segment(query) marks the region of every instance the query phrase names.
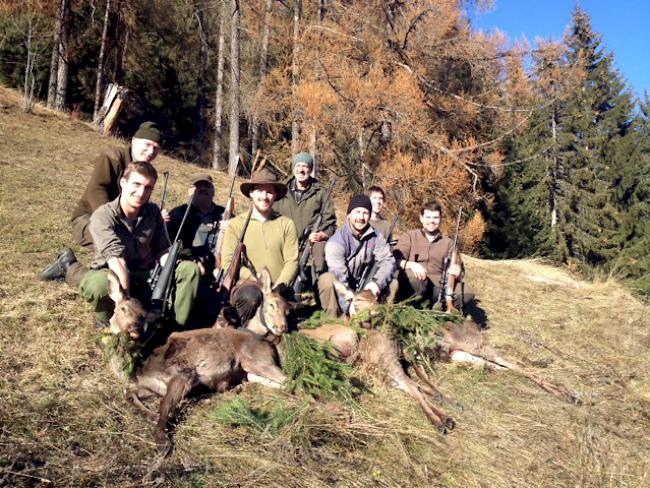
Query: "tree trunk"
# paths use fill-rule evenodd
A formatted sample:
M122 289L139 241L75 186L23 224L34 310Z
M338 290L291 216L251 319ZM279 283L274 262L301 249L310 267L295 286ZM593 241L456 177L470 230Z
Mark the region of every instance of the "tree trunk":
M227 166L221 158L222 132L223 94L224 65L225 55L225 20L228 10L226 1L222 1L219 17L219 31L218 50L217 73L217 82L215 100L215 117L212 168L216 170L225 170Z
M57 89L57 79L60 44L61 22L62 5L66 0L61 0L57 9L56 21L54 26L53 43L48 87L47 106L54 109Z
M66 103L68 83L69 42L70 20L70 7L69 0L62 0L60 17L61 23L57 77L57 82L55 104L56 111L66 111Z
M267 65L268 49L270 30L270 19L272 10L273 0L266 0L262 41L260 50L259 83L261 85L266 74ZM256 155L259 145L259 135L260 129L258 117L256 112L254 109L252 118L251 139L251 154Z
M104 67L104 62L108 33L108 29L111 4L111 0L106 0L106 9L104 18L104 22L100 47L99 59L98 62L94 104L93 120L96 124L98 117L101 104L101 94L103 89Z
M115 66L113 76L113 82L118 85L124 85L125 77L124 70L124 66L129 34L128 25L124 18L124 12L122 8L122 0L114 0L114 11L117 19L114 37L116 46L115 51Z
M311 174L312 177L316 177L317 173L318 158L317 157L317 137L318 137L316 125L316 121L312 121L312 125L309 142L309 150L314 162ZM317 16L317 21L319 41L318 45L321 46L322 37L320 27L324 18L326 7L326 0L319 0L319 6ZM321 71L319 62L320 56L320 52L319 51L315 67L316 79L318 82L321 78Z
M557 140L556 117L556 111L553 109L552 118L552 133L553 147L552 151L553 155L553 167L551 173L551 180L549 183L549 202L551 214L551 230L557 225L557 202L556 200L557 196L555 191L556 189L556 181L558 168L557 147L556 148Z
M27 40L26 42L27 54L24 79L24 95L23 112L31 112L34 81L33 70L34 54L32 51L33 26L31 17L28 17L28 23Z
M231 74L230 97L230 127L229 150L229 174L234 174L239 152L239 127L240 105L239 90L240 68L240 52L239 39L240 9L239 0L232 0L232 7L233 11L231 21L231 41L230 52L231 56L230 67Z
M292 64L292 80L291 84L292 88L292 139L291 143L292 153L292 157L300 151L300 141L298 115L298 109L296 103L296 93L298 78L299 33L302 1L300 0L295 0L294 6L293 29L293 41Z
M205 103L206 99L205 94L205 79L206 81L209 65L209 50L208 39L209 33L205 21L204 9L201 1L197 3L197 16L199 39L198 66L197 81L197 93L195 107L195 121L196 135L194 139L197 154L201 153L204 146L205 129L204 114ZM203 161L203 157L199 158Z

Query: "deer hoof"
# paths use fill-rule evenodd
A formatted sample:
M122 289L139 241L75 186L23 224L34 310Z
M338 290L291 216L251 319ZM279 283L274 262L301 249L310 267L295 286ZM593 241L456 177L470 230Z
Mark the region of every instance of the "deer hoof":
M449 430L450 431L454 429L456 425L454 419L451 417L447 417L444 421L444 423L448 431Z
M162 457L169 455L173 447L172 442L167 433L163 431L157 431L155 435L155 441L158 452Z

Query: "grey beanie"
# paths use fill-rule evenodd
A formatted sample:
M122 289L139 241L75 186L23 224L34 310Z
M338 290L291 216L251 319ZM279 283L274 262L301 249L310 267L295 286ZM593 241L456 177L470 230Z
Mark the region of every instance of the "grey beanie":
M295 168L296 164L301 163L303 163L309 166L310 170L313 170L314 165L314 161L313 157L310 153L304 152L300 152L293 157L293 167Z

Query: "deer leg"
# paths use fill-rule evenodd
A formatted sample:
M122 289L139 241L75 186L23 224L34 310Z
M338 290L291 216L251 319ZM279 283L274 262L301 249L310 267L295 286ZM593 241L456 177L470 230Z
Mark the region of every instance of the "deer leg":
M127 400L134 406L146 417L150 420L157 422L158 418L158 414L157 414L144 405L141 399L138 395L138 391L132 390L127 393Z
M420 385L420 388L423 392L431 397L434 397L437 401L444 402L457 408L461 411L464 411L464 406L456 401L453 400L442 394L431 380L421 364L414 364L413 368L417 376L425 385Z
M441 410L434 405L432 401L427 398L420 389L419 386L405 375L401 381L397 381L397 387L407 393L418 402L421 408L428 419L440 433L444 434L453 429L455 425L453 418L449 417Z
M242 358L242 367L247 373L248 381L261 384L265 386L278 389L282 387L286 378L282 371L275 363L272 357L264 358L265 359L258 357L253 359L249 358Z
M581 403L576 392L570 390L562 385L552 383L544 380L535 374L514 363L508 361L497 355L486 360L488 364L493 364L499 367L508 369L518 373L526 378L544 390L570 403L577 404Z
M167 431L169 420L176 415L180 402L188 394L192 387L192 383L189 377L183 374L175 374L167 384L167 391L160 403L158 420L155 433L155 438L158 448L161 452L166 454L170 452L172 447L171 438Z

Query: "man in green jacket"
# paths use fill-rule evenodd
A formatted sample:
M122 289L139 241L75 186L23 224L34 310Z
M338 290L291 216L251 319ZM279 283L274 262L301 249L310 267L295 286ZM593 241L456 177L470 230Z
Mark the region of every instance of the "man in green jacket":
M81 246L92 248L93 242L89 230L90 215L100 206L115 199L120 192L120 180L124 173L128 164L134 161L138 161L151 163L159 153L161 141L161 132L159 126L153 122L145 122L139 126L132 139L130 147L113 147L102 153L95 161L91 177L83 194L72 214L71 219L73 239ZM164 221L169 220L166 211L163 215Z
M274 286L284 291L293 281L297 273L298 247L296 228L292 220L273 210L274 201L284 198L287 192L287 186L277 181L274 174L264 168L253 175L250 181L240 185L241 192L251 200L252 208L250 220L243 239L246 249L246 257L251 265L247 267L244 258L238 272L239 280L231 291L230 302L236 309L239 321L243 324L253 316L262 300L262 293L255 281L255 274L267 268L270 273ZM248 215L247 211L231 219L225 232L221 255L221 263L224 270L228 271Z
M327 188L311 175L314 165L313 157L308 153L302 152L295 155L293 159L293 176L286 181L287 190L287 197L276 201L273 207L276 212L289 218L294 222L300 242L299 244L311 244L311 253L314 269L317 276L325 272L325 263L324 250L327 239L333 235L336 230L336 218L331 198L325 203ZM313 233L311 228L314 224L321 210L323 210L323 216L321 224Z

